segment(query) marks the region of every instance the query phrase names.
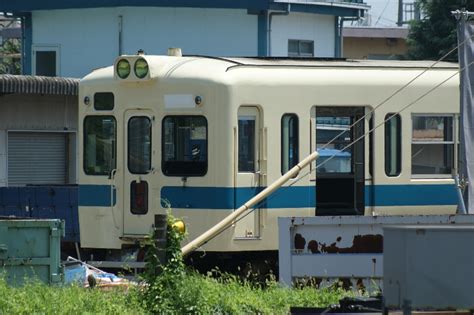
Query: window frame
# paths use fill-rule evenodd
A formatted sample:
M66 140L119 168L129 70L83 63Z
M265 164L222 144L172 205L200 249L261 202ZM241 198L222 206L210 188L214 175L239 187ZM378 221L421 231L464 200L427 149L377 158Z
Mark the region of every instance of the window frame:
M60 46L59 44L38 44L40 45L33 44L31 53L32 55L32 75L38 75L36 71L37 62L36 55L37 52L56 52L55 67L55 73L54 77L60 76L61 71L60 66L60 55L61 51Z
M161 121L162 125L161 132L162 130L161 143L161 170L163 174L168 177L201 177L205 176L208 172L209 164L209 125L206 116L202 115L165 115ZM165 172L165 164L170 162L165 160L165 120L169 118L200 118L204 119L205 123L206 131L206 157L205 166L202 172L194 174L191 174L183 172L175 172L171 174L169 172ZM181 162L184 163L193 163L191 162Z
M386 177L399 177L402 172L402 140L402 119L400 113L387 113L384 120L384 169ZM393 140L391 131L392 123L394 119L398 121L397 126L395 137L396 163L395 168L396 166L395 174L390 174L391 169L392 165L392 157L391 150L393 145L392 140ZM390 135L386 134L390 130ZM387 119L390 117L389 121Z
M287 47L288 57L297 58L313 58L315 55L315 49L314 40L296 39L288 39L288 45ZM311 52L311 54L301 52L301 44L304 43L310 43L312 47ZM296 53L292 52L290 52L290 42L296 42L297 44L298 50Z
M118 168L117 167L117 127L118 127L116 118L112 115L88 115L84 117L83 122L83 138L82 151L83 149L82 158L83 162L82 170L86 176L109 176L111 171ZM113 149L112 153L115 158L114 160L114 164L111 170L107 173L102 173L98 174L96 173L92 174L87 172L86 165L86 143L87 143L86 139L87 135L86 130L86 120L91 117L103 117L112 118L114 122L115 126L115 132L113 141L114 141Z
M127 167L128 171L132 174L135 174L142 175L150 173L152 169L152 144L153 136L152 125L152 120L149 116L143 115L139 115L141 116L133 116L128 119L127 126ZM137 119L138 118L144 118L148 119L149 125L149 135L150 139L149 146L149 168L144 172L136 172L130 168L130 123L133 119Z
M410 148L411 152L410 157L410 171L412 179L435 179L452 178L453 174L456 170L456 160L455 162L457 146L456 145L458 141L456 137L456 114L452 113L412 113L411 118L411 131ZM452 154L452 158L451 173L447 174L413 174L413 144L434 144L453 145ZM452 140L448 141L425 141L413 142L413 117L450 117L452 120L451 133L452 131Z
M281 162L280 164L281 168L280 170L282 175L290 170L299 163L299 148L300 150L299 143L299 116L295 113L284 113L281 118L281 137L280 142L281 148ZM296 126L293 127L296 129L292 130L295 132L294 139L296 140L294 144L296 149L294 153L296 154L295 162L292 166L288 156L288 164L289 165L284 165L284 157L289 155L289 151L285 152L283 143L285 139L284 130L285 117L288 117L288 123L291 119L295 119ZM288 136L288 150L290 146L290 139ZM287 168L285 172L285 170L285 166Z

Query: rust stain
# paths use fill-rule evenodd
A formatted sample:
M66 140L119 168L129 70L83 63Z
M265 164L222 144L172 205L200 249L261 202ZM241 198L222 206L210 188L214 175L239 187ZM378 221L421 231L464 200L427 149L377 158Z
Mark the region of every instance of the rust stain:
M314 253L331 253L329 254L338 253L383 253L383 236L380 234L371 235L373 234L366 235L355 235L351 247L340 247L336 244L342 240L341 236L337 237L336 241L328 245L324 243L320 243L315 240L311 240L308 244L308 250ZM301 238L306 244L306 240L299 234L296 234L295 239L295 248L298 249L300 248L296 247L298 237ZM300 245L302 244L300 239L298 239Z
M317 241L313 240L311 240L308 244L308 250L312 253L320 253L319 248L319 243Z
M306 240L305 239L301 234L297 233L295 236L294 241L294 245L295 249L300 250L304 250L306 244Z

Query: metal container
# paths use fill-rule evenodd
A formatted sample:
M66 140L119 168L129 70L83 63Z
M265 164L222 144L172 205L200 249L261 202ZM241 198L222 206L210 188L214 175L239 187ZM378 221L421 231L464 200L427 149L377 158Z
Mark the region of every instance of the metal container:
M429 215L397 216L336 216L279 218L279 270L280 282L290 286L300 278L335 279L351 279L352 286L371 288L383 287L382 278L385 258L384 241L383 243L385 227L397 225L411 226L418 227L422 225L435 226L439 225L452 226L474 226L474 215ZM440 255L446 249L439 247ZM451 246L458 247L453 242Z
M64 237L64 221L55 219L47 220L16 219L12 218L0 218L0 269L9 284L18 285L30 280L38 280L44 283L51 284L61 283L63 279L63 272L60 257L60 253L61 237Z
M418 225L420 226L384 227L384 239L383 294L385 298L385 304L386 308L431 310L464 309L474 309L474 227L461 225L455 226L443 225L436 226Z

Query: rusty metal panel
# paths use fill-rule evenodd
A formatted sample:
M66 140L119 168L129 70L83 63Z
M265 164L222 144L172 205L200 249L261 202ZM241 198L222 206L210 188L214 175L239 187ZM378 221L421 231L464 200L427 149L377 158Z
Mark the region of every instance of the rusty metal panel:
M407 225L411 226L424 225L474 225L474 215L431 215L427 216L354 216L300 217L279 218L279 268L280 282L290 286L296 278L309 277L327 279L350 278L355 282L363 280L372 283L376 286L382 287L383 268L383 239L384 227L396 225Z
M464 309L474 309L474 226L453 225L435 226L420 225L418 226L388 227L384 228L384 282L383 280L385 303L386 307L399 309L403 307L409 307L413 309L432 309L441 310Z

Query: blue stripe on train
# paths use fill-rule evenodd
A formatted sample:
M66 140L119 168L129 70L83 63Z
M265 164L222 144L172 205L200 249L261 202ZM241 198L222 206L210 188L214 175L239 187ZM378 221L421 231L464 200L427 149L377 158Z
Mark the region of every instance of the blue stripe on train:
M92 206L101 207L112 207L111 200L111 185L79 185L79 206L87 206L94 207ZM116 192L114 189L113 194L113 206L116 202Z
M365 202L367 206L375 205L376 206L413 206L436 205L456 205L458 202L456 187L454 184L428 185L416 184L418 185L382 185L366 186L365 193Z
M457 205L457 194L455 185L448 184L440 185L378 185L365 187L365 206L409 206L444 205ZM241 205L264 188L244 188L210 187L178 187L166 186L161 189L161 198L168 201L173 208L206 209L231 209ZM294 186L281 188L266 200L263 207L270 208L303 208L316 206L316 194L314 186L305 186L301 187ZM79 205L105 207L110 206L110 185L80 185ZM114 194L114 205L116 199Z

